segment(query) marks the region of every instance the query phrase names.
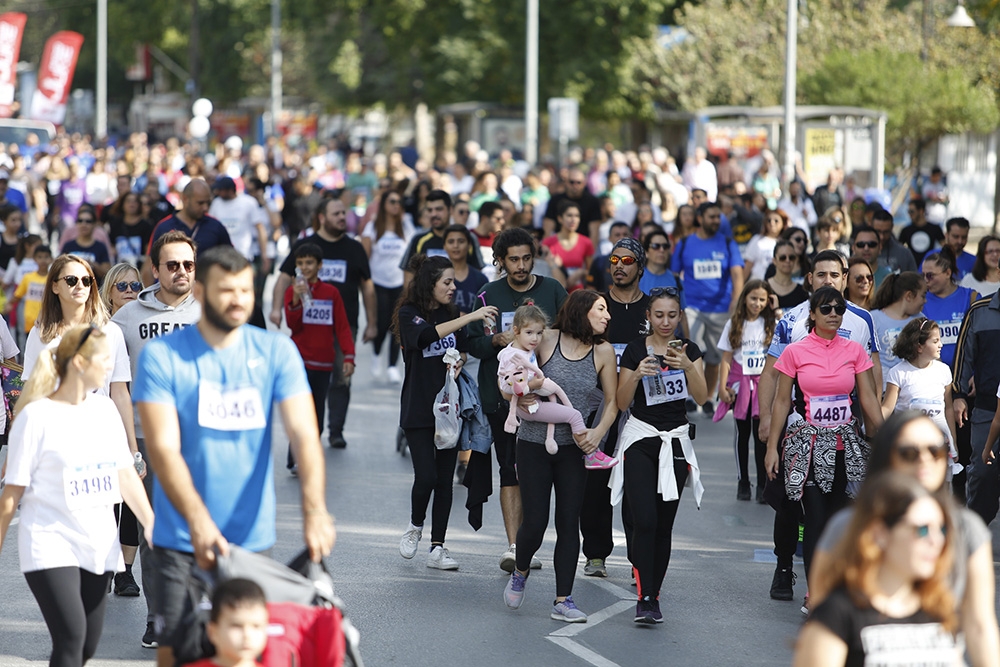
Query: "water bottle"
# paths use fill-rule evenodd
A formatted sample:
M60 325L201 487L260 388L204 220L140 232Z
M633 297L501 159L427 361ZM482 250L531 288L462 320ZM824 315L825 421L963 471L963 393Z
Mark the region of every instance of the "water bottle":
M652 382L656 394L665 394L665 389L663 385L662 373L658 373L650 378ZM646 349L648 355L657 359L653 346L648 345Z
M134 466L138 475L142 476L146 469L146 465L144 461L141 453L136 451L133 456L134 462Z
M307 290L305 293L301 294L300 298L305 309L311 308L312 303L311 292ZM297 285L305 285L308 289L308 284L302 273L302 271L297 266L295 270L296 274L295 281Z

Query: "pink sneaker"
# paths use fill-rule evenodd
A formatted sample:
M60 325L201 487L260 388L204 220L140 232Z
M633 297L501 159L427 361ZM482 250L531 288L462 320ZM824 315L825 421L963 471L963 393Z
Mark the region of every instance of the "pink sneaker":
M586 469L610 469L618 464L618 460L608 456L598 449L592 453L584 457Z

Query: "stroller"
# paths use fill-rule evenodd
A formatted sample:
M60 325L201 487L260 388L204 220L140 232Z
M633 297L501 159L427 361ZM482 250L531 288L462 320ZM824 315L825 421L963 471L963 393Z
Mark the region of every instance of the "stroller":
M322 563L311 562L305 549L286 566L264 556L230 544L230 556L217 556L217 566L214 572L198 570L189 587L185 611L174 642L176 663L178 667L213 656L215 652L207 637L206 628L211 611L210 598L216 584L238 577L254 580L262 589L268 602L269 622L267 647L261 657L261 664L266 667L364 667L358 648L360 633L344 615L342 601L334 595L332 579Z

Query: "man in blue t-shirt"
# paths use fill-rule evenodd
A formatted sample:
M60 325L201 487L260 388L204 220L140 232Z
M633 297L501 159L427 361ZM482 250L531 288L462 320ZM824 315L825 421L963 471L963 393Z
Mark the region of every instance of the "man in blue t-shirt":
M947 220L944 244L950 247L955 256L958 269L958 274L953 277L956 282L960 281L965 275L971 273L976 261L976 255L964 250L968 242L970 223L966 218L957 217ZM927 255L928 258L939 251L936 251Z
M704 353L705 373L709 396L715 395L721 354L718 348L718 340L743 288L743 262L737 243L719 232L722 216L721 208L714 202L704 202L697 208L695 233L678 242L671 264L681 275L687 302L686 313L692 339ZM702 407L706 414L714 414L714 407L709 399Z
M246 325L254 306L253 271L249 262L235 248L222 246L198 254L194 294L203 311L198 324L149 342L141 353L132 389L143 428L151 465L156 472L152 497L156 519L152 536L157 567L156 623L159 667L171 667L189 581L196 566L211 569L217 552L227 555L230 543L258 552L272 548L276 539L276 509L271 450L271 424L275 404L279 410L295 457L300 467L305 541L314 562L330 553L336 534L325 504L325 468L312 397L301 358L291 340L284 336Z

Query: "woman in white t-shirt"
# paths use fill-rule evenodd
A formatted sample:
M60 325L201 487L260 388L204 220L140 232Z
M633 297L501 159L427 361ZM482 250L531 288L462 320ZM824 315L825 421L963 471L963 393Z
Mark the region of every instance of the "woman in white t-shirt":
M984 237L979 241L975 263L971 272L965 275L960 282L960 286L974 289L983 297L992 296L1000 287L1000 238L990 235Z
M744 252L744 280L758 279L763 280L772 261L775 245L788 225L788 216L782 210L775 210L765 212L762 230L760 234L752 236Z
M406 252L410 238L414 232L413 226L405 216L400 193L390 189L383 192L380 198L376 218L366 225L361 235L361 242L368 256L377 299L377 335L372 341L374 357L372 367L373 374L378 378L381 373L381 361L379 357L384 341L389 338L388 367L395 370L399 355L399 346L388 336L393 310L402 292L404 272L398 267Z
M57 348L42 352L20 399L11 432L5 488L0 498L0 549L19 503L21 507L17 541L22 572L40 607L52 639L51 665L81 665L94 655L102 630L107 593L113 573L124 568L112 506L125 499L145 528L147 539L152 535L153 513L130 455L124 429L115 405L109 398L92 392L104 384L112 363L108 337L95 325L75 327L65 332Z

